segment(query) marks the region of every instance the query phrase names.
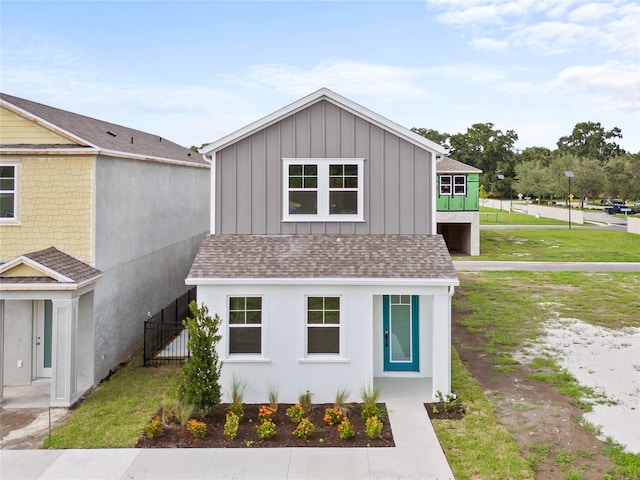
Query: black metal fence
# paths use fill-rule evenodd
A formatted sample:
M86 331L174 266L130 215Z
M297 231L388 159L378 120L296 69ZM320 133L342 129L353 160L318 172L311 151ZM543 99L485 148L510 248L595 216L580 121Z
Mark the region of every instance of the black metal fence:
M189 304L192 300L196 300L196 286L144 322L144 366L155 366L168 363L180 363L190 355L187 346L188 335L182 321L189 315Z

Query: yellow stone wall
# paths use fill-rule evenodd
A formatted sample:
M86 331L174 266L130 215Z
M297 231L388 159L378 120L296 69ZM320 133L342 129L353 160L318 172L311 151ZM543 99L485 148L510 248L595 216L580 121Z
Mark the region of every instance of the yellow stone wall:
M0 157L0 163L14 163L19 166L18 197L18 217L19 225L0 225L0 261L6 261L22 254L53 246L86 262L91 263L95 261L93 249L95 169L95 156L22 156Z

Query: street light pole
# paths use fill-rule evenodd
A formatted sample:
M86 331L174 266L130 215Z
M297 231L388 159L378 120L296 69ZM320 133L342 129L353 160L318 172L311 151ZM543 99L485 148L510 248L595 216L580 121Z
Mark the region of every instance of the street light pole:
M503 194L502 190L504 178L505 178L503 174L498 174L497 177L501 182L500 197L500 210L502 213L503 207L502 203L503 199Z
M568 183L569 195L568 200L569 198L569 213L568 217L569 221L569 229L571 229L571 178L575 177L574 173L571 171L565 171L565 175L568 179Z

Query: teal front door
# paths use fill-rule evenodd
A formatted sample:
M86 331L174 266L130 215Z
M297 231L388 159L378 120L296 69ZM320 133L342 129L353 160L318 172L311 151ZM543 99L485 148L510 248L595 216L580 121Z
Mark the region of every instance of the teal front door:
M419 297L408 295L384 295L383 300L383 333L384 371L419 371L418 324L418 311Z

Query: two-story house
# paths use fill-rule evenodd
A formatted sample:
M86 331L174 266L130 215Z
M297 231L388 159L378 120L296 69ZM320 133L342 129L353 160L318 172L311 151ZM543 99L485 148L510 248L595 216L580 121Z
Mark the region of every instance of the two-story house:
M437 232L442 234L451 253L465 254L475 256L480 255L479 214L479 177L481 170L453 159L446 155L437 160L436 168L437 176L436 184Z
M293 402L308 389L319 403L332 401L338 388L348 387L354 392L382 377L411 377L433 392L450 393L451 296L458 280L443 238L436 231L436 158L445 154L441 146L329 90L322 89L201 149L211 166L211 231L202 242L186 283L198 286L198 299L222 319L222 340L218 346L223 365L221 381L224 390L228 390L234 377L247 381L246 402L265 402L271 388L277 389L280 401Z
M209 231L209 165L201 156L162 137L0 93L0 400L5 386L50 385L51 406L69 406L128 357L141 350L144 320L187 290L184 281L204 234Z

